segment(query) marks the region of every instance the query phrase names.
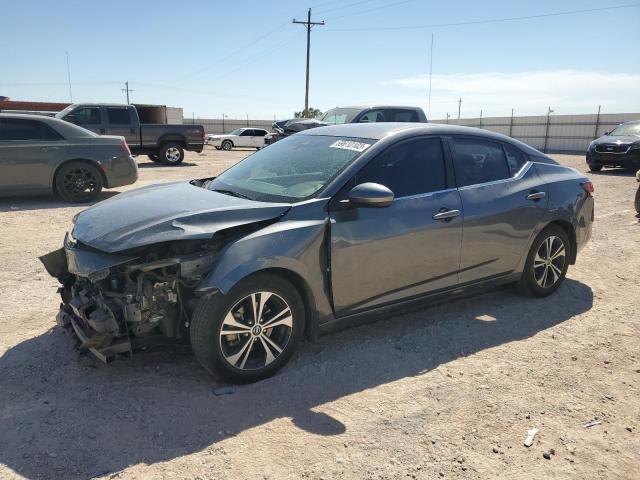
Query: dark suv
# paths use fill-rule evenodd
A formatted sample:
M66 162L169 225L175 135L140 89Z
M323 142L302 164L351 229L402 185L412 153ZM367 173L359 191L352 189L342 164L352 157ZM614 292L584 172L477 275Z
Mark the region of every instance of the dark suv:
M600 171L604 166L611 167L623 167L634 172L640 170L640 120L623 123L610 132L608 132L603 136L591 142L586 155L586 161L591 171Z

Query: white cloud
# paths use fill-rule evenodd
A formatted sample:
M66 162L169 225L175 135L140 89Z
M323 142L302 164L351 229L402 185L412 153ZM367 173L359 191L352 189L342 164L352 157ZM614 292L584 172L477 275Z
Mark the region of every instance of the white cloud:
M612 73L572 70L558 70L509 73L492 72L468 74L434 74L432 80L432 97L431 118L444 118L447 112L457 116L458 98L462 97L462 117L478 117L481 108L484 116L507 116L513 107L517 115L534 115L545 114L549 105L558 114L595 113L601 104L603 113L640 112L640 74ZM395 94L407 95L421 105L426 105L429 78L427 74L379 82L380 86L387 90L393 89Z

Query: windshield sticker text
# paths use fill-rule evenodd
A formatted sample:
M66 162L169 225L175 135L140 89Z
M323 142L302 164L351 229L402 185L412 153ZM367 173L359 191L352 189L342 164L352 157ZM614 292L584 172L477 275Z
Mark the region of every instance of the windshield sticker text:
M339 140L332 144L329 148L335 148L355 151L358 152L362 152L367 149L371 145L364 143L355 141L343 140Z

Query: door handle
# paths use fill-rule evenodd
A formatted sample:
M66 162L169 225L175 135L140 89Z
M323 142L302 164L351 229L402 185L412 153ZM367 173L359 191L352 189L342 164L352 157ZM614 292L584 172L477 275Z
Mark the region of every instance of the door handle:
M460 215L460 211L458 210L445 210L433 215L432 219L437 220L443 220L448 221Z
M526 196L526 198L529 200L536 201L541 199L545 197L547 193L543 192L533 192Z
M58 150L58 147L52 146L50 147L42 147L43 151L49 151Z

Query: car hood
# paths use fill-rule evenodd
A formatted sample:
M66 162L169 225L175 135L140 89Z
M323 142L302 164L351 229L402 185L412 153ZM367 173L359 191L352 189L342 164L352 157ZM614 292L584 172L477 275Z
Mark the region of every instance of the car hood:
M636 136L617 136L605 135L595 140L595 144L612 143L629 144L637 142L640 142L640 137Z
M208 239L216 232L233 227L274 219L285 214L290 208L290 204L267 203L248 200L219 193L196 186L189 182L176 182L145 187L120 194L97 204L82 212L77 216L72 233L74 239L84 244L107 253L114 253L142 246L177 240Z

